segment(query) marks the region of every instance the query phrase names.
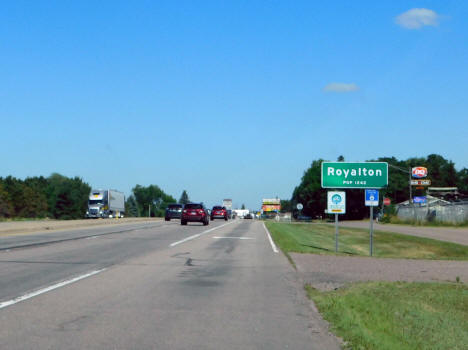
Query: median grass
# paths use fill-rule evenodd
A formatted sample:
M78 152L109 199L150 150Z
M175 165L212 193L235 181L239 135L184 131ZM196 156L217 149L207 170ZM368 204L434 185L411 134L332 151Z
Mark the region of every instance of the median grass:
M438 349L442 350L451 349L467 349L468 339L468 287L460 283L448 284L434 283L370 282L350 285L344 288L329 292L320 292L306 285L308 294L324 317L328 321L333 332L344 339L346 343L346 348L353 349L406 350L421 349Z
M335 229L333 225L319 224L296 224L267 222L266 224L275 242L286 254L290 252L324 254L369 256L369 233L367 229L339 227L339 251L335 254ZM468 246L436 240L381 231L375 231L373 237L373 257L421 259L460 260L468 260Z

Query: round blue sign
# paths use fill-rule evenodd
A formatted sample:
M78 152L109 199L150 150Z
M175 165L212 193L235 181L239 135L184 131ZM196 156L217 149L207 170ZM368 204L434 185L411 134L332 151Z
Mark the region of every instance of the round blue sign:
M334 195L333 195L331 199L332 201L335 205L340 203L342 200L341 196L337 194L336 194Z

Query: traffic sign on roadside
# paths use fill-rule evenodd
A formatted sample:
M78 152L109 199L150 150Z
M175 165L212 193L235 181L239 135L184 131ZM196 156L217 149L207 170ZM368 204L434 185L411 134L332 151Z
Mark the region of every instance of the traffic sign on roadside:
M302 203L298 203L296 207L298 210L302 210L303 208L303 204Z
M379 204L379 191L375 189L366 189L365 192L365 205L368 206L378 206Z
M387 206L391 204L391 199L389 198L384 198L383 200L383 204Z
M321 169L321 184L322 188L373 188L373 189L385 187L388 183L388 163L384 162L360 162L356 163L342 162L322 162Z
M327 196L328 194L328 213L331 214L345 214L346 212L346 193L342 191L328 191Z
M425 196L415 196L417 197L413 197L413 203L416 203L423 204L427 203L427 197Z

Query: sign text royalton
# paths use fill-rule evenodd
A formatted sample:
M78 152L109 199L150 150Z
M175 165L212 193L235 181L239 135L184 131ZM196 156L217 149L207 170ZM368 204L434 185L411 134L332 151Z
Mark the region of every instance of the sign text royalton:
M356 163L342 162L323 162L322 164L321 179L323 188L381 188L387 186L388 182L388 164L385 162L360 162Z

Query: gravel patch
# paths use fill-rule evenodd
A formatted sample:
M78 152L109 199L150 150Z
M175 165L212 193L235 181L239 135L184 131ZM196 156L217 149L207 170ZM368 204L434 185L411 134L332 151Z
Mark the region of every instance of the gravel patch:
M348 283L355 282L378 281L436 282L455 282L458 276L462 282L468 282L468 261L452 261L374 258L368 257L349 257L309 254L289 253L296 266L300 279L305 283L312 285L316 289L324 291L336 289Z

